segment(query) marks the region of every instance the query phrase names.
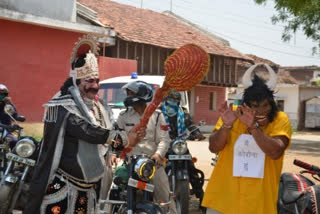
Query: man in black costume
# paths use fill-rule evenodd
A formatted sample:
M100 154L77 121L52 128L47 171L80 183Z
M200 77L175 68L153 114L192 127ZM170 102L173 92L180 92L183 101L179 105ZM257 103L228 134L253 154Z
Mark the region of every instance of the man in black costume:
M105 161L106 149L112 143L115 138L121 139L124 144L128 140L126 134L112 129L111 119L108 113L97 97L97 93L99 88L99 76L97 60L95 56L97 52L97 46L94 39L88 35L79 40L74 49L71 58L72 70L69 72L71 77L66 80L60 91L45 106L46 109L44 117L44 134L39 161L35 169L31 186L29 200L27 205L24 210L23 214L66 213L81 213L94 214L97 210L97 203L101 194L101 189L108 188L104 186L110 181L110 173L106 173Z

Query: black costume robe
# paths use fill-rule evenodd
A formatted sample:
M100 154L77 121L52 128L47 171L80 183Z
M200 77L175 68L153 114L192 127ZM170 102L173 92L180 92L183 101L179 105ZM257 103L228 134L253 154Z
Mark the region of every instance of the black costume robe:
M62 106L56 106L58 108L55 121L51 122L46 121L44 127L44 135L42 144L42 148L39 161L34 170L32 182L30 187L29 198L28 202L22 214L39 214L42 200L46 192L53 163L53 158L58 149L62 148L56 148L58 138L61 128L65 129L65 133L63 137L63 148L61 152L61 157L59 161L59 168L63 168L71 175L80 179L83 178L80 167L77 161L76 155L78 151L78 146L77 145L79 138L91 144L106 144L110 130L105 129L91 124L74 114L70 113L67 109Z

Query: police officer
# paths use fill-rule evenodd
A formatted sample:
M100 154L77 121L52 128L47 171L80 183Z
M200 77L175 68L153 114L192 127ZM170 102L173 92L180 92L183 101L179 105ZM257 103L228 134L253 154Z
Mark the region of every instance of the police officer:
M154 200L157 202L162 201L169 202L169 184L168 177L163 166L163 159L170 145L170 139L168 133L166 124L163 115L160 111L156 110L150 118L146 129L145 134L137 134L140 135L139 143L134 146L130 154L141 154L143 153L148 155L155 160L157 167L154 178L154 183L155 187L154 192ZM142 81L133 81L122 87L126 90L127 96L124 101L124 103L127 109L121 112L117 121L120 129L124 129L128 133L133 127L139 123L141 119L148 102L152 101L153 94L151 86ZM171 202L170 207L170 213L176 213L175 204Z

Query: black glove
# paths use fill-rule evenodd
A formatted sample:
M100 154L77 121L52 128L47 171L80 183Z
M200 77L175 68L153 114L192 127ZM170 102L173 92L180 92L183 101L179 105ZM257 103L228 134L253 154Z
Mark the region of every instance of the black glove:
M23 122L27 119L25 117L21 115L17 115L16 118L16 120L20 122Z
M9 131L12 132L17 130L22 129L18 124L14 124L9 127Z
M117 152L122 151L124 147L122 139L120 135L121 134L117 134L115 138L115 139L112 140L112 145L111 143L112 151Z

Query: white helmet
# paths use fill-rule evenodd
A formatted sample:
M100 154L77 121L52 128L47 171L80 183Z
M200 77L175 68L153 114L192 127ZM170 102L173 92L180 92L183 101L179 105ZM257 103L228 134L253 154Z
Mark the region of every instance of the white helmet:
M5 85L1 84L0 85L0 93L9 93L8 89Z

